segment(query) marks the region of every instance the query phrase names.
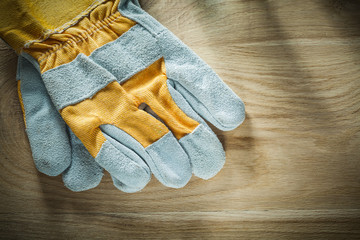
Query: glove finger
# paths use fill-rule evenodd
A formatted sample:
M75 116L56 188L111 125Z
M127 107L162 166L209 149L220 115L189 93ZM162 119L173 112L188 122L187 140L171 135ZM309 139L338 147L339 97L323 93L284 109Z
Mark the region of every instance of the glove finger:
M19 98L22 106L26 129L32 152L35 164L38 170L43 173L51 176L55 176L61 173L70 165L71 159L71 148L68 135L67 135L65 122L62 119L50 99L39 73L33 65L23 57L19 56L18 71L17 76L18 80L18 88Z
M83 191L94 188L99 184L102 178L103 174L103 170L94 160L94 159L86 149L79 139L68 129L70 137L72 150L72 161L70 166L66 169L62 175L63 181L65 186L71 190L76 192Z
M181 94L174 89L168 79L168 84L167 84L169 92L172 98L175 103L186 115L200 123L198 127L191 133L185 136L178 141L185 150L189 156L191 160L193 174L203 179L208 179L216 175L222 168L225 162L225 152L220 141L219 140L216 135L206 123L191 107Z
M103 144L97 156L96 155L95 161L121 183L134 189L138 189L139 190L145 187L150 180L150 172L148 168L136 154L118 142L106 140Z
M175 89L185 97L189 103L199 114L218 128L222 130L231 130L240 125L243 121L245 116L244 105L242 101L219 77L212 69L191 50L172 34L168 31L163 31L158 37L158 42L165 58L165 62L168 78L175 81Z

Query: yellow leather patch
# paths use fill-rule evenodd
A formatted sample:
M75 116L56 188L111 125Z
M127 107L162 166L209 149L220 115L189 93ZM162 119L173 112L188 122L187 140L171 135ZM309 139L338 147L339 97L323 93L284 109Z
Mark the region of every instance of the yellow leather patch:
M188 117L174 102L167 88L167 79L165 69L164 59L161 58L144 70L135 75L121 85L117 82L113 82L109 84L92 97L74 105L68 106L60 111L63 118L73 131L77 137L81 140L93 157L96 157L102 145L106 140L100 129L101 124L111 124L121 129L130 135L146 147L158 140L167 133L169 128L178 139L193 131L200 123ZM149 105L154 112L162 119L167 126L148 113L138 108L143 102Z
M168 90L167 83L167 79L164 59L162 58L152 64L151 66L135 75L124 83L121 86L130 94L138 106L142 103L146 103L154 111L173 133L176 138L180 139L187 134L192 132L198 125L198 122L188 117L174 102Z

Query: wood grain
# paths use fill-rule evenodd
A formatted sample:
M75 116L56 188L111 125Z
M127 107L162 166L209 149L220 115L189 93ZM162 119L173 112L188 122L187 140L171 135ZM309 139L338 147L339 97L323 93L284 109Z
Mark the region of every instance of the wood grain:
M109 175L105 176L100 186L90 191L74 193L65 188L60 177L49 177L38 172L34 166L24 128L20 106L17 98L15 77L16 67L16 56L4 43L0 47L0 239L119 239L123 238L152 239L157 238L228 239L360 239L360 3L356 1L294 1L184 0L178 1L159 0L155 1L142 1L142 6L203 58L246 103L247 119L241 127L229 132L216 131L226 150L227 161L223 170L211 180L205 181L194 177L186 187L178 190L166 188L154 179L141 193L126 194L114 189Z

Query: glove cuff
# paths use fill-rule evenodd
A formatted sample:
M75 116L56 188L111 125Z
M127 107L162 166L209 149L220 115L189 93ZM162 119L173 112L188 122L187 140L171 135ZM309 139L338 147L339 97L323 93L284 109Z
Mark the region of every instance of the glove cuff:
M68 28L61 33L54 33L45 40L41 42L33 42L29 48L24 49L24 51L36 59L39 64L41 74L58 66L71 62L81 53L88 56L95 50L101 46L113 41L137 23L122 16L118 10L118 1L108 1L94 8L89 15L84 17L74 25Z
M94 9L107 0L79 0L75 1L71 0L53 1L44 0L38 1L34 4L34 0L0 0L0 37L4 40L14 49L19 53L25 48L36 42L42 42L54 33L60 33L71 26L75 24L81 19L89 14Z

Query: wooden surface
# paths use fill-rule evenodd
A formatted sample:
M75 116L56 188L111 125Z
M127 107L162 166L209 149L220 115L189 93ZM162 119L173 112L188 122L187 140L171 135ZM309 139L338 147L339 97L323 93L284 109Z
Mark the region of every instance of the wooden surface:
M125 194L115 189L108 174L97 188L86 192L74 193L65 188L60 177L49 177L38 172L34 167L17 97L15 79L16 55L1 43L0 77L0 239L107 239L136 238L263 239L360 239L360 1L264 1L216 0L192 1L151 0L141 2L144 8L199 54L246 103L247 118L242 126L233 131L227 132L216 131L226 150L227 161L223 170L213 179L206 181L194 177L185 188L177 190L164 187L155 178L141 193Z

